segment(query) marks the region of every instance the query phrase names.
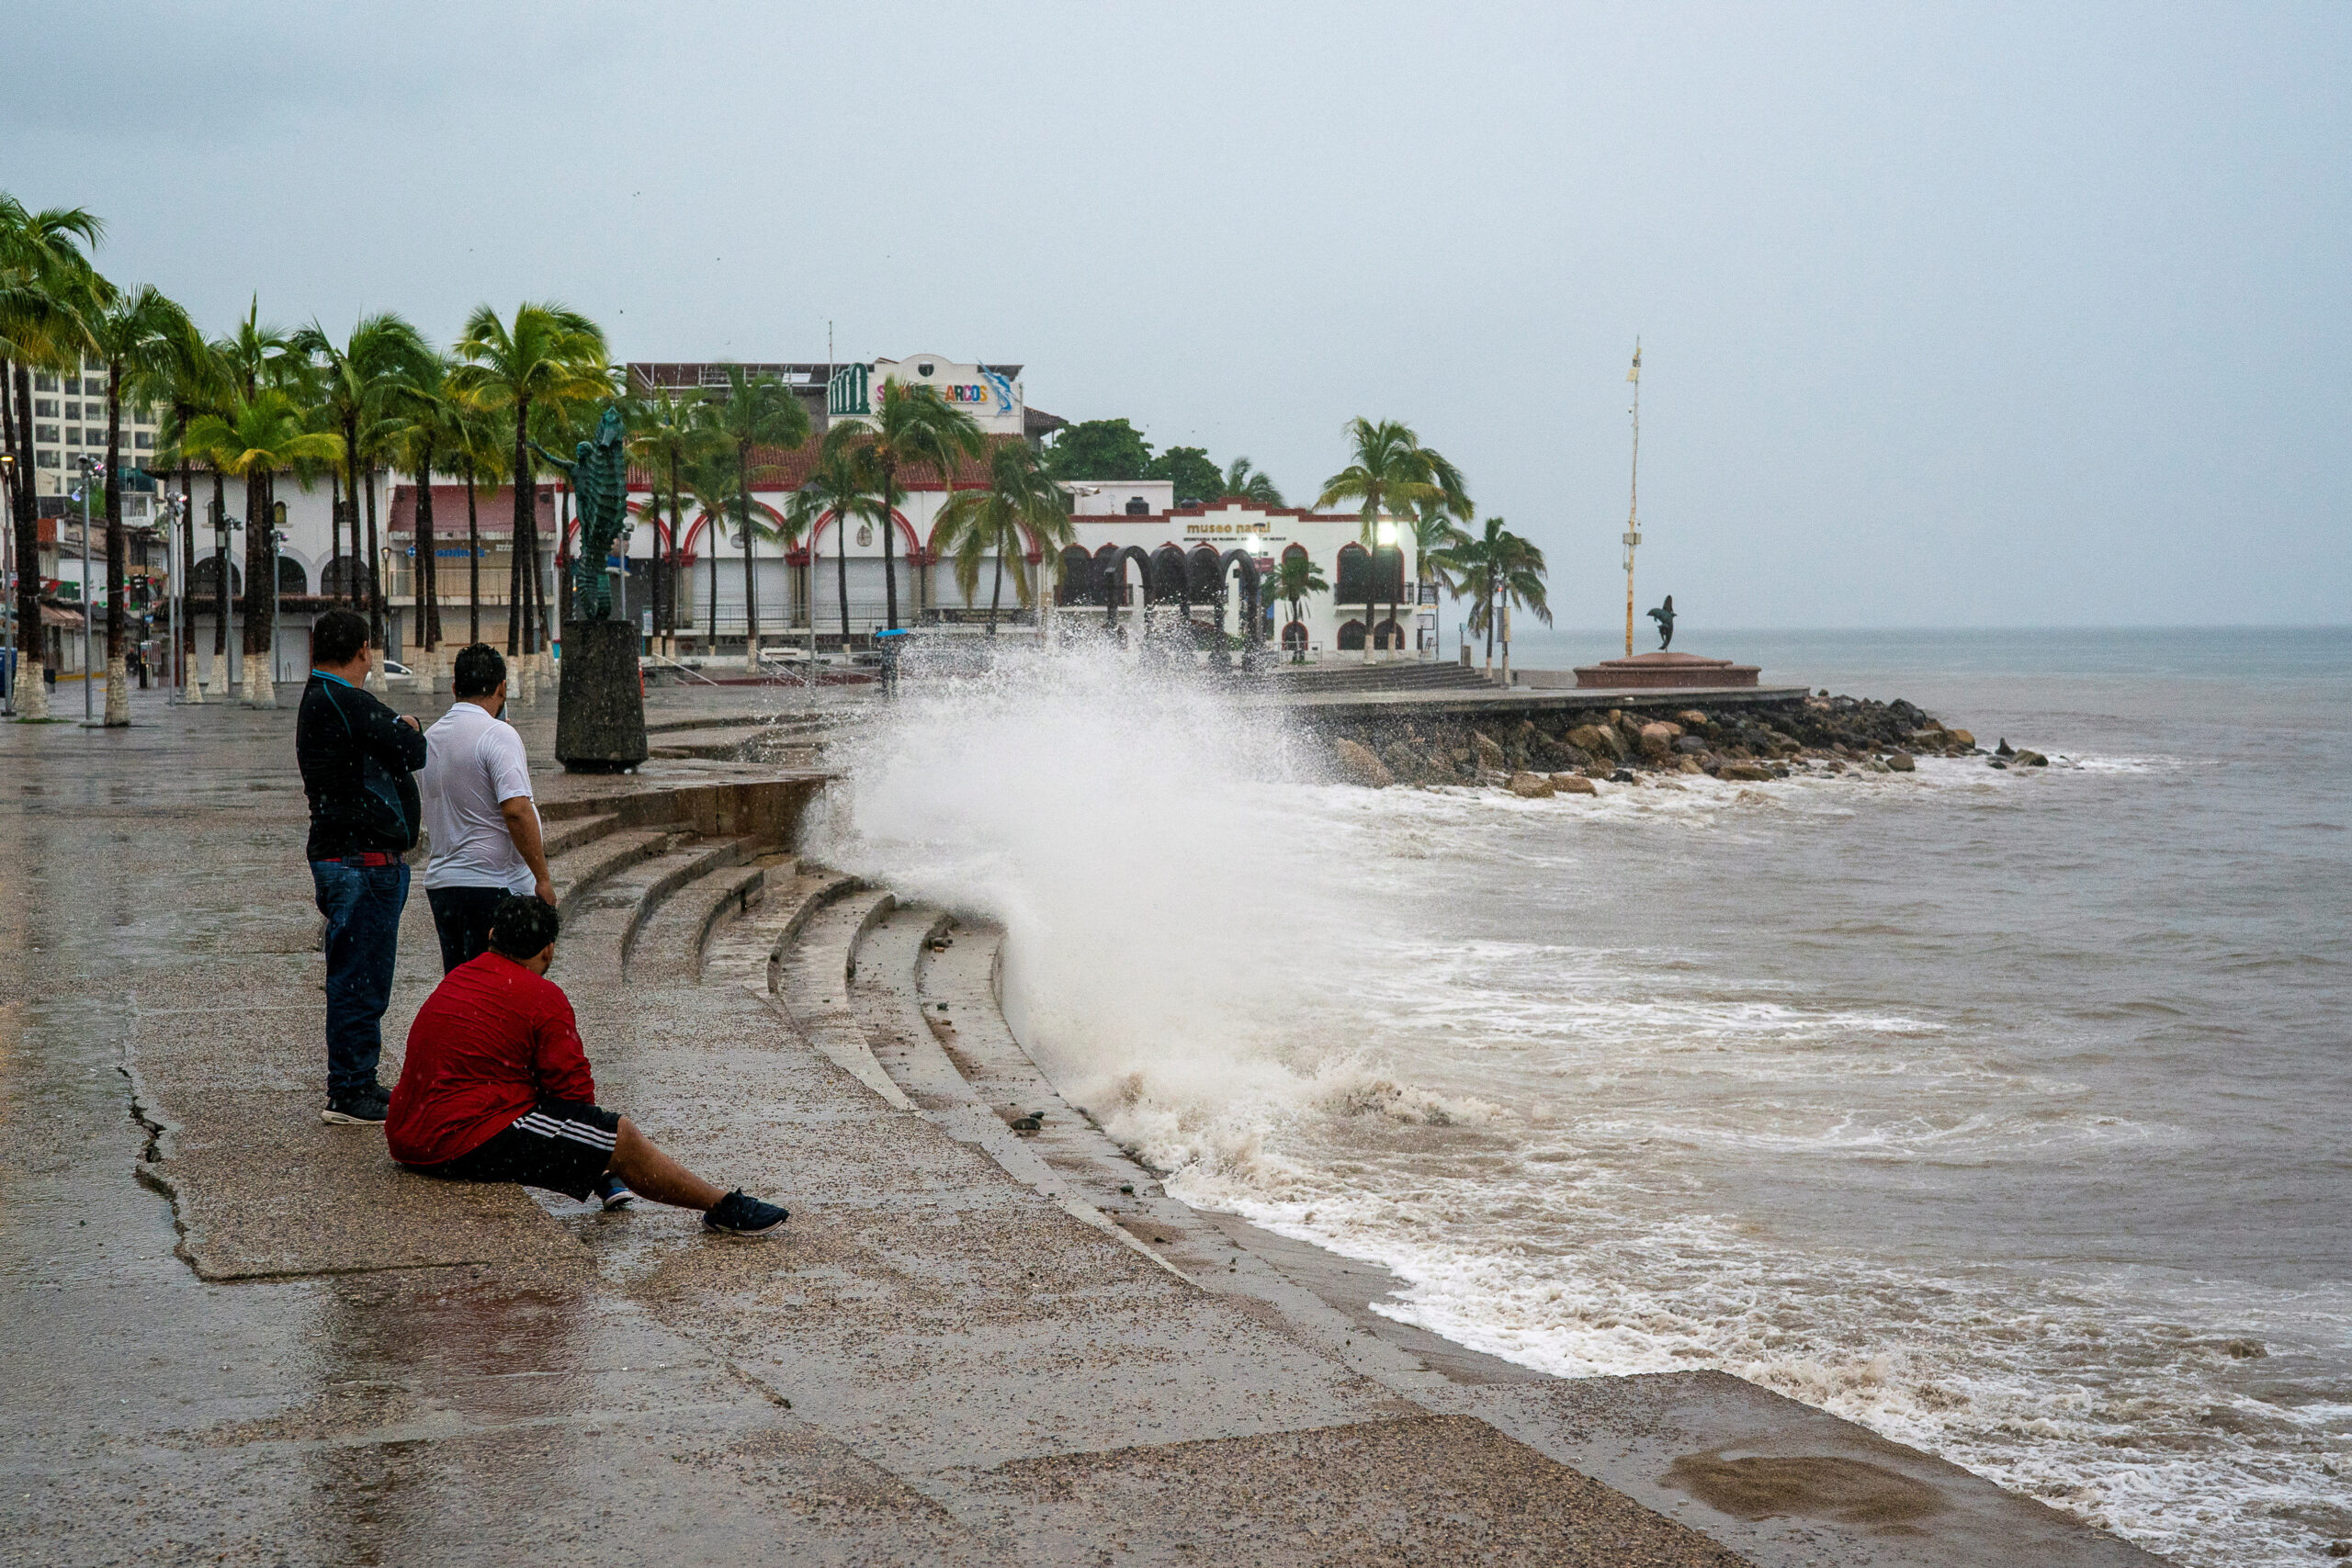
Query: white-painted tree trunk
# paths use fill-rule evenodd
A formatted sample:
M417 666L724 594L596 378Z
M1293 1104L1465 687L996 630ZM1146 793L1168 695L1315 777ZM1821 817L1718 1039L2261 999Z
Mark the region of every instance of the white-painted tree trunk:
M247 655L243 660L244 687L242 701L243 705L254 708L275 709L277 703L268 654Z
M201 667L195 665L196 653L189 651L182 654L183 702L191 705L202 705L205 701Z
M119 654L107 658L107 686L104 709L104 725L109 728L127 727L130 723L130 702L126 656Z
M39 659L21 659L17 667L17 706L19 717L26 720L46 720L50 716L49 694L44 665Z

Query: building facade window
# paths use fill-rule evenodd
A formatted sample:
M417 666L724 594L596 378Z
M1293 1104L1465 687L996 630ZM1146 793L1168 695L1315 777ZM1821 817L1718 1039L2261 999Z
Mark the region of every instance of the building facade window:
M56 468L60 467L60 453L52 448L37 450L36 455L36 467L45 468Z
M80 446L82 442L82 431L80 427L67 427L65 444L71 446Z
M144 451L153 449L153 434L151 431L141 430L136 433L135 441L137 449Z
M38 373L34 378L35 390L53 392L58 391L58 379L54 375L46 373Z
M54 419L59 417L59 401L54 399L36 399L34 409L35 416Z
M52 423L48 424L36 424L34 428L34 438L36 443L57 444L61 441L61 427Z

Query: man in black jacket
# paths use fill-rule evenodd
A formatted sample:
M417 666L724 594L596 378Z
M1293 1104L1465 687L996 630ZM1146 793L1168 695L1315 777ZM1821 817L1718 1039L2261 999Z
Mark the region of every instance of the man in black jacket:
M420 810L413 772L426 761L427 743L415 719L398 715L363 688L372 660L367 620L347 609L321 615L312 627L313 666L301 700L296 735L297 758L311 815L306 856L311 864L317 907L325 919L326 1011L329 1098L322 1120L332 1124L382 1124L390 1094L378 1081L381 1018L388 1006L395 967L399 924L411 880L404 855L417 842Z

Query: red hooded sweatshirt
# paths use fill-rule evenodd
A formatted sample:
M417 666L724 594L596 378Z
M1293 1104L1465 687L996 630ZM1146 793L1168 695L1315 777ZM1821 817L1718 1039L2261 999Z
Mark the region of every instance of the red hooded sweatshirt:
M596 1094L572 1010L561 987L493 951L474 958L446 976L419 1011L409 1032L402 1074L391 1095L385 1134L392 1157L409 1165L436 1165L472 1151L544 1100L593 1105Z

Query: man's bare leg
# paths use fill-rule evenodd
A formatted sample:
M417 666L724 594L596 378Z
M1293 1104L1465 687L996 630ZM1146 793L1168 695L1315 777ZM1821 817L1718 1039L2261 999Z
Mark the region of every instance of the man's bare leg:
M657 1202L707 1213L726 1195L723 1190L692 1174L672 1157L662 1152L625 1116L620 1119L609 1169L637 1193Z

